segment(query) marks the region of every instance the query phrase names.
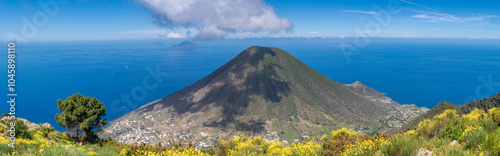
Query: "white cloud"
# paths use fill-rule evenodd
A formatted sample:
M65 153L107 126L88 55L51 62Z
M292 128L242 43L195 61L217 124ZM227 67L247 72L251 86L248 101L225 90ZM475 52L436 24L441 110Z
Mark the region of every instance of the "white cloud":
M159 37L163 37L173 39L179 39L188 38L186 37L188 36L177 33L169 33L167 34L163 33L159 35L161 36Z
M352 13L358 13L362 14L375 15L378 13L374 11L368 11L354 10L340 10L341 12Z
M316 31L312 31L314 32L308 32L311 34L318 34L320 32Z
M272 7L268 6L261 0L136 0L145 5L153 14L154 22L162 26L173 28L180 26L187 27L197 27L200 31L196 37L200 39L212 39L225 38L229 33L242 32L259 32L263 31L276 33L284 30L289 31L293 29L293 23L287 18L279 18L275 13Z

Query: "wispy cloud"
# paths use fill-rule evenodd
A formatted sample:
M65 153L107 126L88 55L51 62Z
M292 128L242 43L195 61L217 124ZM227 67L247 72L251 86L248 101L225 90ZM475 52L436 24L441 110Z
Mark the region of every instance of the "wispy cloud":
M420 14L411 16L411 18L423 19L427 21L425 22L435 22L433 23L440 22L463 22L463 20L455 16L449 14L445 14L432 12L430 13Z
M486 20L491 18L500 17L498 16L492 15L488 15L476 14L472 16L464 17L459 17L454 15L443 13L436 12L422 11L415 11L421 13L416 15L411 16L411 18L423 19L427 22L431 22L435 23L440 22L444 22L463 23L468 23L473 22Z
M374 15L378 14L377 12L373 11L369 11L355 10L340 10L340 12L353 13L366 14L370 15Z
M320 32L316 31L311 31L313 32L309 32L309 34L318 34Z
M157 34L166 32L166 30L164 29L149 29L147 30L140 30L126 31L120 33L122 34Z
M147 30L138 30L128 31L120 32L120 34L157 34L164 33L167 31L164 29L149 29Z
M460 16L444 13L442 13L438 10L428 7L415 3L405 0L399 0L402 2L416 6L428 10L428 11L415 10L409 9L408 10L419 13L420 14L413 15L409 18L412 19L422 19L426 21L427 22L431 22L435 23L442 22L465 23L468 23L477 21L481 21L496 17L500 17L498 16L492 15L472 14L474 15L465 17L467 16L458 17Z
M416 6L426 9L432 11L437 11L437 10L424 6L419 4L404 0L399 0L402 2Z
M176 28L174 29L152 29L138 30L134 30L118 32L116 33L117 35L126 36L142 36L142 37L146 36L154 38L167 38L172 39L191 38L195 38L194 34L196 34L200 32L198 29L194 28Z

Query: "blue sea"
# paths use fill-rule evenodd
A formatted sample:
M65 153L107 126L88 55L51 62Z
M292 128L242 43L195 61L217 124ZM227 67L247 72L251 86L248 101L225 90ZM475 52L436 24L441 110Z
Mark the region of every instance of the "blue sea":
M95 42L40 42L18 43L16 47L16 83L17 95L16 116L38 123L47 122L60 129L53 116L58 113L57 100L65 98L75 93L98 98L107 108L106 118L110 121L149 102L162 98L185 87L209 74L227 62L243 50L253 45L278 47L287 51L314 69L337 82L348 83L359 81L385 94L401 104L414 104L418 106L431 108L442 101L449 101L455 104L462 104L467 101L490 96L500 91L500 40L440 39L394 39L374 38L364 47L359 48L360 51L346 57L346 53L339 48L342 42L350 43L348 39L323 39L319 38L283 39L231 39L212 41L194 41L200 48L193 50L165 50L166 47L182 42L182 40L107 41ZM0 106L1 113L8 112L9 106L5 103ZM3 95L7 95L7 76L3 78L4 86Z

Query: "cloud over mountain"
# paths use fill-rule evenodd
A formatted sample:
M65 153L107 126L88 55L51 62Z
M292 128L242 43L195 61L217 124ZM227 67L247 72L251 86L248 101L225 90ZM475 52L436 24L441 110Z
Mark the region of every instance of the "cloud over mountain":
M226 37L229 33L242 32L271 32L276 33L284 30L289 31L293 29L293 23L287 18L279 18L274 11L272 7L267 5L261 0L175 0L136 0L145 5L153 14L154 22L161 26L173 28L180 26L185 27L195 27L200 29L200 33L196 37L200 39L218 39Z

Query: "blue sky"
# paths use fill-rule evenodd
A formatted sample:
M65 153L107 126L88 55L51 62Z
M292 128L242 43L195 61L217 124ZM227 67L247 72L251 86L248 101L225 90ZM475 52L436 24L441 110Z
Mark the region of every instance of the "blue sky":
M30 41L77 41L126 40L160 38L188 38L213 39L255 37L311 37L352 36L395 37L442 38L500 38L500 2L480 0L473 1L427 0L311 0L268 0L261 2L257 0L249 0L231 5L220 5L221 1L205 0L206 1L192 0L181 1L175 0L114 0L110 1L98 0L72 1L65 4L58 3L57 0L44 0L36 1L18 0L16 1L0 1L0 35L2 41L7 41L9 36L17 36ZM38 2L57 4L58 10L52 14L44 10ZM389 3L399 7L400 12L390 12ZM182 7L188 1L194 2L191 8L199 9L186 9ZM384 24L380 23L377 18L387 19L385 15L389 15L390 19ZM37 32L26 29L32 23ZM264 17L252 22L248 21L256 17ZM33 23L33 17L37 17L38 23ZM215 9L208 7L204 11L204 6L215 6ZM48 8L55 10L52 6Z

